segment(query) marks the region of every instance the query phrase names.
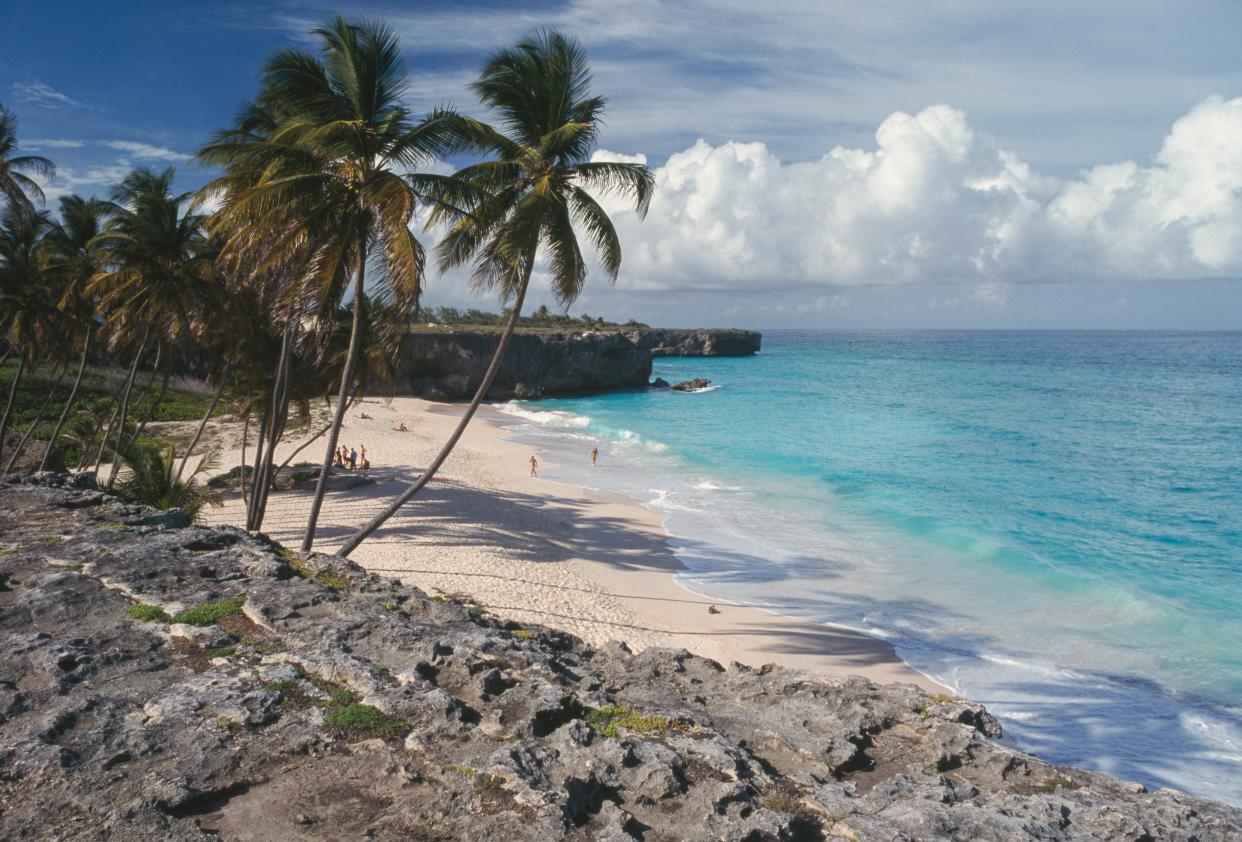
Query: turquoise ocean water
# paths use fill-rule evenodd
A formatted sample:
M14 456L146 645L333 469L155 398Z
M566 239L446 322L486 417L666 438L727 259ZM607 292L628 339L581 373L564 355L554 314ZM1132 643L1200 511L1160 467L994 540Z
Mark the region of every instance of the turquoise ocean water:
M628 493L662 514L693 590L812 620L839 623L890 639L910 665L999 714L1012 743L1052 760L1242 804L1242 333L964 332L854 332L768 331L761 355L745 359L657 359L655 374L670 381L707 376L716 386L694 394L649 391L506 405L514 435L545 452L547 478ZM601 449L600 467L588 465L591 445Z

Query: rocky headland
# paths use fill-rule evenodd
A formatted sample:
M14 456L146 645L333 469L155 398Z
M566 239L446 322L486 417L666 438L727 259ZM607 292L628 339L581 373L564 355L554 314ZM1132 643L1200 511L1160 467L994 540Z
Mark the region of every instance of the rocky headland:
M1138 785L1041 761L996 742L1000 726L980 705L915 688L769 667L724 666L679 650L650 649L636 655L617 643L596 648L555 630L502 623L475 607L428 595L329 555L304 557L235 529L187 526L182 515L126 505L95 490L92 476L43 475L0 482L0 641L0 838L129 840L388 839L624 840L1023 839L1225 840L1242 838L1242 811L1170 790L1149 793Z
M512 398L534 399L545 395L599 392L647 386L654 356L746 356L760 351L761 333L734 329L607 328L596 330L531 330L514 333L488 398L501 400ZM498 330L458 328L414 331L403 338L395 386L399 392L437 400L460 400L470 398L480 382L501 337Z

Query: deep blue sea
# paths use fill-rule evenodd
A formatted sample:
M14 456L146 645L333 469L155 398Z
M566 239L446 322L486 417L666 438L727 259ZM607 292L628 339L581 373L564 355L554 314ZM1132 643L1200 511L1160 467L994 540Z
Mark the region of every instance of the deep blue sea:
M695 393L645 391L507 405L515 435L544 450L548 478L629 494L661 513L687 570L681 581L695 591L813 620L843 624L891 640L906 663L997 713L1011 742L1048 759L1242 804L1242 333L1135 332L766 331L761 354L747 359L657 359L655 374L671 381L702 376L714 381L711 390ZM594 443L601 451L600 467L591 470L586 454Z

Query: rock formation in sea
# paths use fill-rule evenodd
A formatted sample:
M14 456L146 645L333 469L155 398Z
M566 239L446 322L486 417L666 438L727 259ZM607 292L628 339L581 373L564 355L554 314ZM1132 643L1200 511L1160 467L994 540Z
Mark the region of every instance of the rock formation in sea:
M1000 727L981 705L916 688L770 667L724 666L679 650L651 649L636 655L616 642L598 649L552 629L501 622L484 611L373 575L338 557L298 555L236 529L187 526L182 515L124 504L94 489L93 476L42 475L0 481L0 647L0 839L193 840L645 840L982 839L1234 840L1242 838L1242 811L1173 791L1148 792L1138 785L1046 762L996 742Z
M545 395L595 392L644 387L650 378L653 356L744 356L758 352L762 336L757 332L731 329L715 330L692 330L641 328L582 331L540 330L514 333L489 397L493 399L534 399ZM501 336L498 331L475 329L417 330L403 338L395 387L401 392L441 400L469 399L480 382Z
M675 391L688 392L699 391L708 388L711 384L710 380L703 378L696 378L691 380L681 382L674 384L668 387Z

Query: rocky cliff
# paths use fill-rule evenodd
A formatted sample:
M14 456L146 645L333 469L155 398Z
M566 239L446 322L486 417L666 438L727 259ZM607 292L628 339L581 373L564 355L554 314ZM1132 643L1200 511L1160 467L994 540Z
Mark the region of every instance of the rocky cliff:
M747 356L760 352L762 335L756 331L736 329L675 329L651 328L644 331L646 343L655 357L674 356Z
M645 386L650 376L653 356L740 356L758 352L761 336L754 331L726 330L610 329L591 331L544 331L515 333L489 395L491 399L536 398L546 395L607 391ZM396 387L400 392L442 400L460 400L470 398L481 381L501 336L498 331L461 329L448 331L414 331L405 337L401 348Z
M611 331L567 332L544 331L514 333L488 397L493 399L534 398L547 394L601 391L645 386L651 370L651 353L627 333ZM470 398L479 385L500 340L500 331L457 330L442 332L412 332L403 339L397 386L413 394L436 399L458 400Z
M339 557L302 557L234 529L187 528L177 515L124 505L94 490L91 478L42 475L22 484L1 483L0 626L0 839L191 840L590 840L664 842L675 840L1235 840L1242 837L1242 811L1168 790L1149 794L1140 786L1038 760L994 741L1000 728L981 706L907 685L880 686L860 678L828 678L784 668L725 666L679 651L653 649L636 655L616 643L597 650L549 628L523 628L365 572Z

